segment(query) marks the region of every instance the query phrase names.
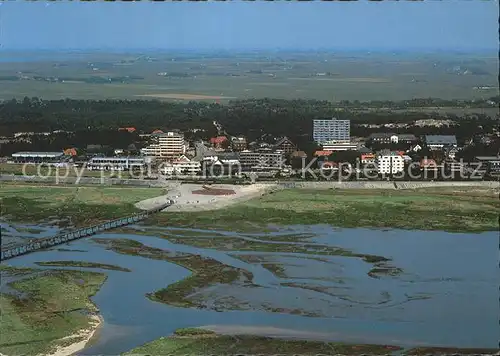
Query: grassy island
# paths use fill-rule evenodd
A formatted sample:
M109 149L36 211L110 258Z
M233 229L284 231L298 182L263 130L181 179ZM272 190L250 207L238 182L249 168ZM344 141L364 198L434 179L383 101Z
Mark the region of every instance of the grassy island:
M89 262L81 261L47 261L45 262L37 262L36 264L40 266L55 267L71 267L92 268L110 270L125 272L131 272L131 270L127 268L122 267L109 264L105 264Z
M282 354L291 355L297 354L306 355L332 355L336 354L351 355L384 355L396 350L401 350L400 347L388 345L353 345L341 343L295 340L290 340L250 335L221 335L209 330L194 328L178 329L172 336L161 338L132 350L124 355L128 356L137 355L167 355L171 354L194 355L230 355L257 355L261 354L272 355Z
M97 292L106 279L104 274L79 271L53 270L45 270L22 268L15 268L2 265L0 269L0 273L3 278L15 276L15 281L9 285L13 292L0 294L1 321L0 326L0 353L7 355L36 355L54 352L57 348L67 346L84 340L89 332L96 328L97 309L89 298Z
M193 355L209 354L228 355L311 355L404 355L410 356L425 355L445 355L458 354L463 355L494 354L499 350L489 349L466 349L430 347L409 349L405 350L401 347L393 345L351 344L336 342L311 341L303 340L278 338L244 334L237 335L219 334L213 331L200 328L177 329L171 336L163 337L136 348L124 354L124 356L141 355L155 356L172 354Z

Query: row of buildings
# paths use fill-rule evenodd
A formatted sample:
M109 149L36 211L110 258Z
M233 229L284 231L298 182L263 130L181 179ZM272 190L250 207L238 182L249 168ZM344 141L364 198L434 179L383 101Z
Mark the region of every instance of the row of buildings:
M89 170L127 170L152 165L161 168L161 172L167 175L200 174L205 167L217 168L226 172L231 169L262 172L290 171L292 158L307 159L307 154L299 149L288 137L279 137L274 139L248 143L245 137L224 135L213 137L206 142L187 142L183 133L175 130L165 132L156 130L149 134L142 135L148 139L148 144L140 150L140 156L126 157L121 150L115 150L115 157L93 157L84 162ZM336 152L351 151L359 156L357 161L362 165L376 165L380 174L394 174L400 172L411 160L410 155L425 148L431 151L442 151L446 160L452 161L459 149L456 137L451 135L427 135L419 138L412 134L384 133L374 133L365 138L350 137L350 120L338 120L333 118L312 121L313 140L321 147L314 154L321 165L332 165L336 162L329 162L329 157ZM17 163L44 163L63 164L72 160L68 157L72 155L59 152L20 152L12 155L11 161ZM379 148L398 146L398 151ZM131 132L132 128L121 129ZM491 162L499 160L491 158Z

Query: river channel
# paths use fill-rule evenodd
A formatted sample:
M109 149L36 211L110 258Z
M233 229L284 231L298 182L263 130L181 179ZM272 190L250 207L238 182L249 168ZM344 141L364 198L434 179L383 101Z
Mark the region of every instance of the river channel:
M253 274L253 288L236 284L216 285L199 292L206 303L203 309L178 308L152 301L145 296L189 276L188 270L173 263L113 252L88 237L53 249L30 254L7 261L11 266L43 268L34 262L72 260L108 264L129 268L131 272L99 270L108 275L108 279L93 299L105 321L92 343L79 355L118 354L170 333L178 328L212 325L266 326L308 332L345 342L398 344L404 346L438 346L496 348L500 334L498 292L498 233L462 234L431 231L377 230L367 229L337 229L327 225L287 227L278 232L255 235L221 231L216 234L212 231L150 227L152 236L141 234L105 233L94 237L110 239L131 239L148 246L171 251L202 255L231 266L245 269ZM358 258L305 253L282 252L228 251L194 247L158 237L158 230L178 237L194 235L198 238L216 239L221 236L242 240L276 243L276 234L307 236L307 244L337 247L358 253L383 256L391 259L390 264L400 269L400 273L374 278L368 274L374 266ZM17 238L35 238L46 234L16 233L15 227L4 225L2 230ZM226 305L229 299L239 310L214 311L214 306ZM281 265L281 273L274 273L262 266L262 262ZM287 313L282 310L300 310L304 313ZM245 258L241 255L252 255L252 262ZM277 242L289 245L302 242Z

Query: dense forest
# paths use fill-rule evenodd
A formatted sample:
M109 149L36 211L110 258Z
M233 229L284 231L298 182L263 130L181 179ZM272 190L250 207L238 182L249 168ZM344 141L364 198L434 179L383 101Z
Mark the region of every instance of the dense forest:
M156 129L166 130L177 129L184 131L189 140L212 137L217 134L213 121L218 121L230 135L244 135L251 141L258 139L267 133L274 137L287 136L300 147L311 147L312 119L334 117L351 120L351 135L365 137L374 132L392 131L400 133L412 133L418 136L426 134L455 134L460 142L476 134L492 132L498 125L499 121L480 114L468 117L458 117L448 114L447 119L459 120L460 125L451 127L416 127L391 129L385 128L368 128L356 125L362 123L380 124L391 123L409 123L417 119L440 118L435 114L430 115L422 113L361 112L349 111L350 102L334 103L328 101L267 99L234 101L226 105L199 102L177 103L148 100L44 100L26 97L22 100L11 100L0 103L0 136L10 136L16 132L38 132L59 130L74 131L72 135L54 135L49 139L40 138L38 143L33 142L31 149L35 146L39 149L59 149L66 146L83 147L90 144L104 144L124 148L139 141L137 135L117 131L119 127L134 127L140 132L150 132ZM415 99L410 103L426 104L433 103L432 99ZM22 149L23 143L9 149L13 151ZM7 147L3 146L2 155ZM192 132L193 128L201 131Z

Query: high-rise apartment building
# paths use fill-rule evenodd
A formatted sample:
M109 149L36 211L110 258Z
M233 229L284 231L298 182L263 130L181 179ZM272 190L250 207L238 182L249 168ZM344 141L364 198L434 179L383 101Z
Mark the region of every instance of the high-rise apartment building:
M313 137L314 141L320 144L331 142L350 142L350 120L338 120L335 118L330 119L321 119L313 120Z
M156 142L149 145L141 150L141 153L146 156L154 156L162 158L177 158L186 153L186 146L183 133L175 132L171 131L173 132L169 132L158 134L156 138Z

